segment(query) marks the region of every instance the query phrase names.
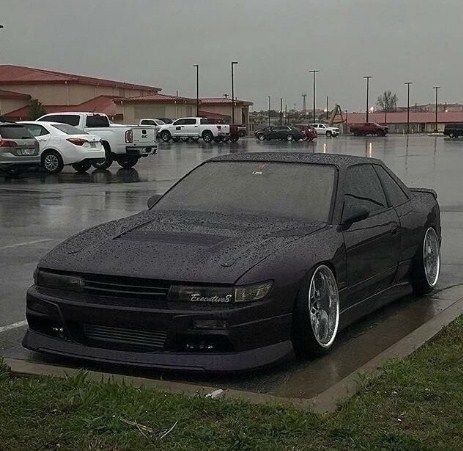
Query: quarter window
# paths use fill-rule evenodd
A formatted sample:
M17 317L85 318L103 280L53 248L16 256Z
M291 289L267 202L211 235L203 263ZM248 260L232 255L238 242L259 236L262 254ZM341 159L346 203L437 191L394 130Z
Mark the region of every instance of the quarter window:
M383 167L376 165L374 166L383 185L391 205L396 206L400 205L406 202L408 198L402 189L399 185L387 172Z
M387 203L385 195L379 179L371 164L365 164L351 167L347 170L345 186L344 208L343 215L345 217L349 216L352 209L362 207L367 209L371 213L383 209L387 207Z

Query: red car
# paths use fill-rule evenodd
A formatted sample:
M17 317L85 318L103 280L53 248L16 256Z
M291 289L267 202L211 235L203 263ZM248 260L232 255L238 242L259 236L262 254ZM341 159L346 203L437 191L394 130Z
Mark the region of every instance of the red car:
M316 131L312 126L308 125L298 125L297 127L304 133L305 137L306 140L310 142L317 138L318 135Z
M385 136L388 132L388 127L375 123L362 123L358 124L350 124L350 132L356 136L363 136L370 135Z

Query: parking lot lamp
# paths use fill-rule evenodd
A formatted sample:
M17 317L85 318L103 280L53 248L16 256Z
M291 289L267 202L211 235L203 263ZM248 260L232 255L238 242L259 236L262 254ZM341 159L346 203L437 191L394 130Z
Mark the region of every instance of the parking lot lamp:
M438 91L440 88L440 86L434 86L433 88L435 91L435 128L434 132L437 133L438 133Z
M199 117L199 65L197 64L192 65L196 68L196 116Z
M316 106L316 73L320 72L318 71L320 70L309 70L309 72L313 74L313 122L315 122Z
M283 98L280 98L280 125L282 125L283 119Z
M272 97L268 96L268 126L270 126L271 121L270 117L271 107L271 98Z
M410 130L410 85L413 83L411 82L406 82L403 84L407 85L407 134L409 134Z
M232 104L232 112L231 123L233 124L235 121L235 105L234 86L234 65L238 64L238 62L236 61L232 61L231 64L231 84Z
M369 121L369 80L373 77L371 76L365 76L362 78L366 79L366 123L370 122Z

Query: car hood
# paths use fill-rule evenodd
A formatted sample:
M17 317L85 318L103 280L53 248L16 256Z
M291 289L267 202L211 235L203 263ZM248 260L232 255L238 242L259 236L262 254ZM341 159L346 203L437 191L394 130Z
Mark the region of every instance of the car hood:
M39 267L53 270L83 273L115 275L145 278L210 283L234 283L246 272L270 255L282 250L291 243L324 227L325 223L309 223L304 221L264 218L252 216L232 216L215 213L183 212L171 212L150 210L130 217L96 226L70 238L56 247L40 261Z

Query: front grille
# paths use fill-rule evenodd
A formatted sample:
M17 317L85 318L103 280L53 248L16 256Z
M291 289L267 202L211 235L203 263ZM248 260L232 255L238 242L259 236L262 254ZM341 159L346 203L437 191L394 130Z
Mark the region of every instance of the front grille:
M109 345L116 348L120 345L126 345L141 348L163 349L167 337L167 333L163 331L151 331L131 329L101 325L89 324L85 324L83 328L84 337L88 340L95 341Z
M169 289L169 284L163 281L153 281L149 280L123 277L97 276L84 276L84 290L87 292L100 295L130 297L149 298L155 300L164 300L167 296Z

